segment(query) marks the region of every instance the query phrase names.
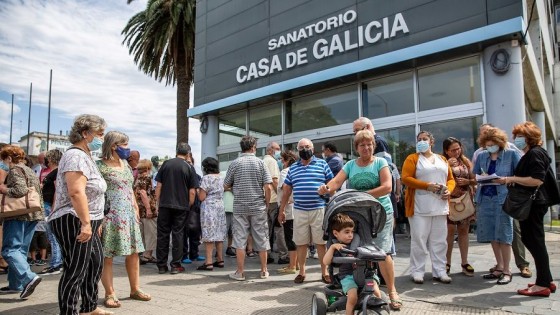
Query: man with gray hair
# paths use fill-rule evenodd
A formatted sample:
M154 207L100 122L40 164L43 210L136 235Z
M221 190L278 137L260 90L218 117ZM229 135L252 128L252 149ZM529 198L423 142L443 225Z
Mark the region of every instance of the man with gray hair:
M240 142L242 154L229 165L224 181L224 190L231 189L234 195L232 228L233 232L233 246L236 250L237 270L228 276L232 279L242 281L246 280L244 271L245 251L249 234L253 237L253 248L258 251L261 265L260 279L268 278L269 274L267 267L267 252L270 248L268 222L267 206L270 202L272 179L264 162L255 156L257 140L252 136L243 136Z
M156 251L158 268L160 274L166 273L168 270L169 239L171 233L172 236L172 249L171 274L176 274L185 271L181 264L183 245L183 232L188 211L195 201L196 190L199 184L197 176L193 167L188 164L185 160L187 156L191 151L190 145L186 143L178 143L176 153L176 158L165 161L158 172L156 179L157 183L155 195L156 203L156 208L158 213L157 228L157 247Z
M376 152L389 152L389 147L387 141L381 136L376 134L374 126L370 119L366 117L360 117L353 122L353 134L355 134L359 131L364 130L368 130L372 132L374 136L374 139L376 143ZM391 162L393 161L388 161Z

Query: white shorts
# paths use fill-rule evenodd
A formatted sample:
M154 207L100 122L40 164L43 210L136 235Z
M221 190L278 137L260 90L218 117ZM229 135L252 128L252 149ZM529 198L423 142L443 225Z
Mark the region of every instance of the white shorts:
M326 242L323 238L323 230L324 208L317 209L308 211L296 209L293 210L294 219L293 232L293 240L295 244L299 246L303 245L307 245L311 242L320 245L326 244Z

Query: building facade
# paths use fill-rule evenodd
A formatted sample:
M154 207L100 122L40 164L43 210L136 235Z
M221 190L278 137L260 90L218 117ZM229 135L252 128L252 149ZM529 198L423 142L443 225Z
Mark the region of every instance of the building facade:
M431 131L436 137L435 152L442 152L442 140L451 135L462 140L469 157L477 147L478 126L487 121L505 130L510 135L513 125L531 119L545 131L544 140L553 157L556 150L558 121L556 88L558 49L556 42L555 0L398 0L392 1L370 0L208 0L197 2L194 97L194 107L188 110L188 116L201 119L202 157L217 155L223 170L239 153L239 138L247 134L257 136L259 148L264 148L269 141L276 141L286 148L293 148L302 137L311 138L319 155L322 142L333 141L346 160L354 154L352 142L352 122L359 116L370 117L378 134L387 138L395 163L400 167L406 156L415 150L415 135L421 130Z

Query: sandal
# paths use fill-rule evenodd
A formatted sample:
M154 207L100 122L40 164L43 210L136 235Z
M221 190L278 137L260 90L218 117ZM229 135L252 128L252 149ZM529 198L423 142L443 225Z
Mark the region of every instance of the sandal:
M511 273L510 274L502 273L497 281L498 286L499 285L503 285L508 284L513 281L512 280L513 277Z
M330 275L323 275L321 281L326 284L331 284L332 282L331 277L330 279Z
M389 297L390 301L389 306L390 306L392 310L400 310L403 305L403 303L398 294L397 291L391 291L393 292L389 292ZM397 296L395 299L394 296Z
M221 261L217 261L212 264L215 267L220 268L224 268L224 262L223 260Z
M491 273L485 274L482 277L485 279L498 279L502 276L503 272L502 270L496 269ZM497 273L499 274L496 274Z
M130 294L130 298L134 300L143 301L149 301L151 300L151 296L148 294L147 294L140 290L138 290Z
M196 268L197 270L212 271L213 269L213 264L203 264L201 265Z
M294 279L294 283L299 284L303 283L305 279L305 275L298 274L298 276Z
M104 306L107 308L120 308L121 306L120 302L114 293L113 295L109 295L105 296Z
M465 276L473 277L474 275L474 269L471 265L467 263L468 264L461 265L463 274L467 275Z

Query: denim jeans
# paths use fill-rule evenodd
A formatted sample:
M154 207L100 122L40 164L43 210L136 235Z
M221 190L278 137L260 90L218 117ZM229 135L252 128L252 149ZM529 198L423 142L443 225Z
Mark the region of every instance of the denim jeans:
M3 238L2 255L8 264L8 287L13 290L23 290L25 285L35 278L36 274L31 270L27 260L27 255L34 232L37 221L7 220L3 222Z
M47 235L49 242L51 246L51 252L50 267L60 267L62 264L62 256L60 247L51 229L49 224L47 224ZM45 216L49 216L52 209L52 204L45 202L44 204L45 212Z

